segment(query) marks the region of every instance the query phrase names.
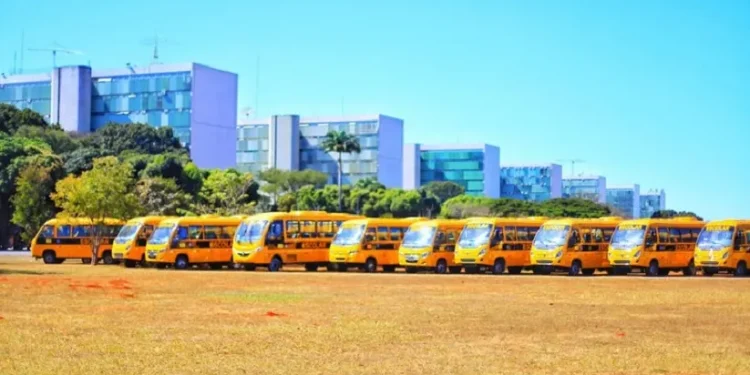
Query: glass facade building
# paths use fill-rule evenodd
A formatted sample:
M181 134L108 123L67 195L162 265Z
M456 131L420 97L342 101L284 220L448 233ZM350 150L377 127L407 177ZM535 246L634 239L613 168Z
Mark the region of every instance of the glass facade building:
M203 168L221 168L234 167L236 162L237 75L194 63L169 65L155 64L143 67L130 66L120 69L93 71L87 66L68 66L55 68L51 74L19 75L0 78L0 102L11 104L19 108L30 108L42 114L49 122L60 124L63 130L80 133L96 131L108 123L145 123L155 127L167 126L172 128L176 137L189 149L194 163Z
M323 172L329 175L328 183L336 184L338 176L338 153L324 151L322 144L329 131L343 131L358 138L362 152L342 155L342 184L352 184L361 179L370 178L376 179L388 187L401 187L403 140L403 121L392 117L381 115L308 118L301 118L296 115L278 115L265 120L238 125L237 158L238 170L255 172L269 168L275 168L287 170L300 170L309 169Z
M467 194L479 196L499 197L499 148L486 144L466 145L455 144L449 145L431 145L409 144L404 146L404 189L415 189L432 181L450 181L463 186Z
M612 187L607 188L607 205L614 210L614 214L627 218L640 218L641 211L640 200L640 188L638 184L633 185Z
M607 201L606 178L602 176L578 176L580 177L568 178L563 178L562 195L565 198L578 198L587 199L598 203L605 204Z
M640 196L640 217L645 218L650 218L655 212L666 209L666 195L664 190L652 190Z
M500 179L501 197L529 201L540 202L555 198L560 198L562 195L562 166L555 164L547 165L535 165L505 166L500 168Z

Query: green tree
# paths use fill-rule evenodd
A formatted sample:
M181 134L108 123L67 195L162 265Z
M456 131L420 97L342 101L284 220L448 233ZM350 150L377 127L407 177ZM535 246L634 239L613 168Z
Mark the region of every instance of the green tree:
M288 191L295 192L306 186L312 186L316 188L322 188L326 183L328 179L328 175L325 173L313 170L307 169L300 171L285 171L286 177L286 188Z
M114 155L118 155L127 150L135 151L146 154L160 154L168 152L185 152L178 139L174 137L172 128L168 127L154 127L147 124L136 123L130 124L122 124L110 123L95 132L85 141L92 147L105 151Z
M13 135L20 128L25 125L31 126L44 127L49 126L43 116L33 110L27 109L20 110L14 106L0 102L0 133L4 133L9 135Z
M539 205L533 202L513 199L501 198L493 201L490 205L490 211L493 216L502 217L525 217L539 215L540 213Z
M28 243L43 224L55 215L55 208L50 196L54 188L54 182L53 171L54 167L50 167L35 163L30 163L21 171L16 181L16 191L11 200L13 208L12 222L17 225L22 229L22 239Z
M194 163L192 163L187 155L178 153L167 153L153 156L141 173L142 176L149 177L158 177L170 179L174 179L178 186L186 192L194 196L199 193L203 180L203 175Z
M491 215L491 206L494 202L494 200L490 198L465 195L461 195L449 199L442 204L440 216L445 218L458 219L466 218L470 217L489 216Z
M148 215L167 216L174 216L182 214L188 209L192 197L179 188L176 182L172 179L157 177L146 177L137 182L135 190L141 207L144 214Z
M71 175L57 182L55 192L51 196L57 207L62 210L60 215L64 217L76 217L89 219L93 223L91 250L93 260L98 259L99 249L104 231L105 219L109 218L125 220L136 215L139 210L139 203L133 188L132 167L129 163L121 162L115 157L104 157L94 161L92 169L84 172L78 177ZM95 266L96 261L90 263Z
M461 195L465 193L464 187L454 182L448 181L432 181L420 187L420 190L430 193L434 195L439 198L440 202L444 202L451 198Z
M56 127L39 126L27 125L23 125L13 134L18 137L22 137L32 139L37 139L42 141L49 145L54 153L61 154L71 153L80 147L80 141L61 129Z
M662 210L658 210L652 214L651 218L664 218L687 217L692 217L697 219L703 222L703 218L693 212L689 211Z
M215 214L224 216L228 216L242 214L250 214L254 212L257 199L248 193L254 191L257 193L257 185L250 173L240 173L234 170L216 170L210 170L203 184L199 193L199 203L194 206L193 210L198 213L203 214Z
M596 218L613 215L611 211L607 206L586 199L576 198L559 198L546 201L539 205L539 215L552 218L564 217L577 218Z
M83 147L64 155L65 162L64 167L66 173L71 174L78 175L87 170L90 170L93 166L94 160L106 156L111 156L111 153L90 147Z
M338 211L343 213L344 207L342 185L342 154L357 153L361 152L361 148L357 137L349 134L343 131L332 131L334 130L328 132L322 144L323 149L329 152L335 152L338 154L337 163L337 183L339 192L338 197Z

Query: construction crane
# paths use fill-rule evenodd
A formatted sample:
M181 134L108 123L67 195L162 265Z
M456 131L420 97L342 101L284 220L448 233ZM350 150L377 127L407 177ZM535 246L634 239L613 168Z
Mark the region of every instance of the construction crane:
M585 161L586 160L578 159L559 159L558 162L565 162L570 163L571 167L571 172L570 176L573 177L575 177L575 165L578 163L584 163Z
M57 52L72 55L84 55L81 51L66 49L61 47L59 48L29 48L28 51L47 52L52 52L52 63L53 69L57 67L56 62Z

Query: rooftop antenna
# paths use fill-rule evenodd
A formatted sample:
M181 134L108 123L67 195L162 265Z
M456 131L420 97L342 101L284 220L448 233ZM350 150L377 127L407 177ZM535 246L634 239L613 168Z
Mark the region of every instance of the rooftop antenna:
M31 48L27 50L31 51L46 52L51 52L52 56L52 63L53 69L57 67L56 63L57 53L61 53L73 55L83 55L82 51L72 50L64 48L58 44L54 43L55 47L51 48Z
M256 67L255 98L255 104L254 113L257 119L258 110L259 106L259 85L260 63L260 57L258 54L256 61Z
M21 37L21 45L19 69L19 73L23 74L24 62L24 52L25 36L25 32L26 31L22 30Z
M586 160L578 159L559 159L558 162L566 162L570 163L571 167L571 172L570 176L573 177L575 177L575 165L578 163L584 163L585 161Z
M159 64L159 45L168 44L172 43L168 39L160 38L156 32L152 38L147 38L142 41L142 44L154 47L153 48L152 57L152 64Z

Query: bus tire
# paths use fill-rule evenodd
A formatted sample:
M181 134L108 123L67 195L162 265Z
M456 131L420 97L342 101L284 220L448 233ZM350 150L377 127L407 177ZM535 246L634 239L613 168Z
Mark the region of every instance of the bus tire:
M581 260L574 260L568 272L569 276L576 276L580 274L582 269L582 265L580 261Z
M283 263L279 256L275 256L271 261L268 266L268 271L271 272L276 272L280 271L283 265Z
M304 265L306 272L317 272L318 268L318 265L313 263L308 263Z
M462 267L458 266L454 266L456 267L449 267L449 272L452 274L460 274L462 269Z
M694 276L696 273L695 265L693 259L691 259L688 266L683 269L682 272L684 276Z
M734 272L734 276L737 277L746 277L748 273L747 266L745 261L740 261L737 265L737 267Z
M249 271L255 271L256 269L256 265L252 264L244 264L243 266L244 270Z
M174 268L178 270L184 270L190 267L189 259L188 259L187 255L181 254L182 255L178 255L176 259L174 264Z
M392 273L396 271L396 266L392 266L393 265L389 266L383 266L383 272L388 273Z
M646 276L653 277L659 276L659 272L660 272L658 261L654 259L650 262L648 267L646 270Z
M110 265L114 264L115 262L113 258L110 250L107 250L102 253L102 260L103 264Z
M366 261L364 268L364 271L368 273L373 273L377 271L377 261L373 258L368 258Z
M56 257L56 253L52 250L47 250L43 252L42 258L45 264L56 264L57 259Z
M508 272L509 274L518 275L522 273L523 269L523 267L508 267Z
M498 275L502 274L505 270L505 263L504 259L496 259L492 268L492 272L493 274Z
M418 271L416 267L406 267L405 270L406 273L409 274L414 274Z
M446 274L448 271L448 269L446 261L444 259L440 259L437 263L435 269L435 273L440 274Z
M124 266L127 268L133 268L136 266L136 262L133 260L128 259L124 260Z

